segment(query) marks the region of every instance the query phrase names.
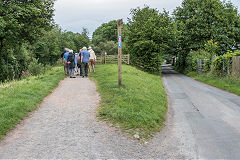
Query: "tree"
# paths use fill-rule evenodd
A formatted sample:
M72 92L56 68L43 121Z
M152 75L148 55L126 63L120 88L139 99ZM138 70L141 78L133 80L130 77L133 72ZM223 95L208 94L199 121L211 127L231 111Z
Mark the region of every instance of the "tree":
M132 64L139 66L145 70L151 72L158 72L161 70L162 56L170 53L174 54L176 52L171 48L173 48L176 35L176 27L174 27L174 23L165 10L162 14L156 9L152 9L146 5L143 9L137 8L131 11L132 18L128 20L127 29L125 40L126 45L126 49L131 56L131 60Z
M240 18L238 14L237 10L230 2L226 3L219 0L184 0L181 7L177 7L177 8L174 12L174 18L178 26L178 30L182 33L179 36L180 49L179 54L179 64L184 68L186 64L185 59L191 50L196 51L200 49L204 48L204 44L206 44L210 39L219 44L219 49L217 53L220 55L224 53L228 50L235 50L240 48Z
M104 53L106 52L108 54L114 55L118 54L118 50L117 45L118 45L116 41L108 41L106 42L100 42L99 45L98 45L100 49L100 53Z
M96 47L100 42L113 41L117 41L117 22L118 21L114 20L107 23L104 23L93 32L92 38L92 42Z
M0 33L0 52L5 45L14 46L21 44L26 41L32 42L32 41L37 39L39 35L40 35L46 30L50 30L52 23L53 11L54 11L53 7L54 1L52 0L32 0L28 1L20 0L2 0L0 3L0 24L1 28Z
M0 53L1 57L0 64L0 80L2 81L7 79L11 79L19 77L22 73L22 72L26 67L26 62L25 62L27 54L23 44L27 42L34 43L36 39L42 35L45 30L50 30L52 25L53 19L52 20L54 8L53 8L54 0L1 0L0 3Z
M69 32L63 31L57 26L56 26L50 31L46 31L42 37L37 40L37 42L32 45L32 50L31 52L35 54L34 57L39 60L40 63L45 64L54 64L59 58L60 53L64 48L68 48L72 49L75 53L78 53L80 49L84 46L88 46L90 42L89 38L83 33L82 34L78 33Z

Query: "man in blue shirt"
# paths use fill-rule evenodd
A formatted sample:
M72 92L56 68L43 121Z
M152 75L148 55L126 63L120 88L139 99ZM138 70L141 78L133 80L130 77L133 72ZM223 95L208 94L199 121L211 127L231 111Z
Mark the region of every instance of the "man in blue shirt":
M82 75L83 79L85 77L83 76L88 77L88 70L89 66L88 66L90 55L90 53L88 52L86 47L83 47L83 51L81 53L81 65L83 73Z

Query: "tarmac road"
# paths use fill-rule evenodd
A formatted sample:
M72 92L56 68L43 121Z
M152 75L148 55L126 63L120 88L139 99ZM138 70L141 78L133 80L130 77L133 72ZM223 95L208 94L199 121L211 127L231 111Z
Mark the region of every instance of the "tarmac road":
M193 158L214 159L240 159L240 97L233 94L202 83L194 80L175 71L166 64L163 68L163 81L169 97L170 105L170 109L172 109L173 117L173 123L176 127L178 123L182 123L186 126L181 128L183 133L186 131L185 136L187 139L191 139L189 145L192 145L192 153Z

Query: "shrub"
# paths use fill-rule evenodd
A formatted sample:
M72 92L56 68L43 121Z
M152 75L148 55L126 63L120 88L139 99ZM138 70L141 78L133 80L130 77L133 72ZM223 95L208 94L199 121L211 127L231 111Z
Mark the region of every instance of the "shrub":
M213 61L211 69L211 73L218 76L222 76L231 75L232 69L232 58L235 56L239 56L240 54L238 50L234 52L233 51L229 51L224 54L220 56L216 56L216 57Z
M62 58L59 58L56 63L56 65L59 65L57 66L62 65L63 65Z
M205 45L204 49L200 49L196 51L190 51L190 52L186 58L186 62L187 66L185 70L185 72L190 72L199 70L198 69L198 60L201 60L202 64L202 71L206 73L210 71L211 71L212 60L214 55L216 55L216 53L218 49L218 44L212 40L209 40Z
M38 63L38 60L34 58L33 59L30 63L28 69L31 75L34 75L43 74L45 71L44 65L40 63Z

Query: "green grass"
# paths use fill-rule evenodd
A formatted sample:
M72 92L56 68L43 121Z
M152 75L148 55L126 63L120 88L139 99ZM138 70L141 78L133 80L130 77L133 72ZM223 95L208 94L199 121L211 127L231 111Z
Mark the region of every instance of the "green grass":
M54 67L43 75L29 77L19 81L15 81L3 84L0 85L0 140L4 137L9 130L13 129L15 125L19 123L22 119L28 115L28 113L36 109L43 99L45 97L55 88L57 87L60 80L64 79L65 75L64 74L63 67Z
M163 87L160 75L155 75L144 72L130 66L124 65L122 69L123 86L118 88L117 65L110 64L108 65L96 65L96 72L90 74L90 78L94 80L97 84L98 88L101 98L101 106L99 109L98 116L102 119L107 120L120 127L124 131L133 135L138 132L141 139L148 139L155 132L160 130L164 125L165 118L167 110L168 103L167 102L167 98L164 87Z
M240 79L232 77L218 77L210 75L203 74L201 75L196 74L192 73L187 75L197 80L205 83L218 88L225 90L238 95L240 96Z

